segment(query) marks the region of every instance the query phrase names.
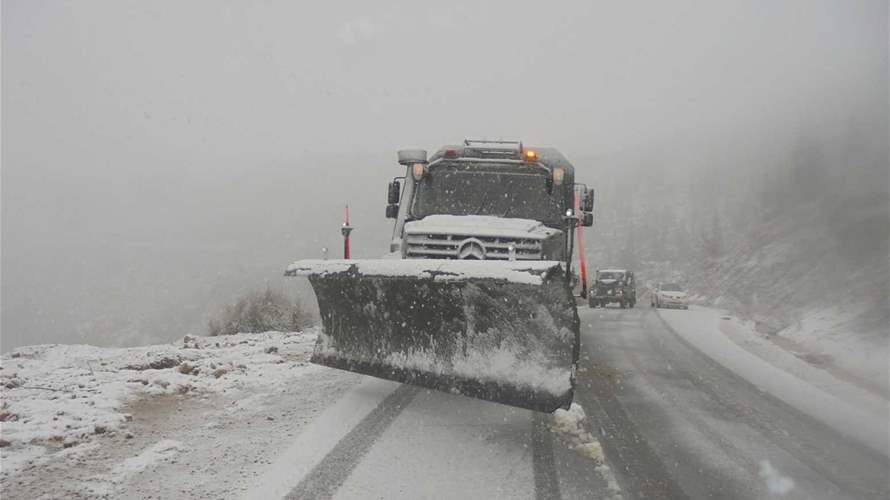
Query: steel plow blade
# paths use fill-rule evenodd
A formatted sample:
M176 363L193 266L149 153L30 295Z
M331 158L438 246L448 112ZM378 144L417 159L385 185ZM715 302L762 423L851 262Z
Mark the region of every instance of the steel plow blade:
M569 407L573 398L575 368L580 347L578 311L559 261L475 261L412 259L408 260L307 260L295 262L285 271L288 276L308 276L316 295L323 324L311 360L318 364L476 398L543 412Z

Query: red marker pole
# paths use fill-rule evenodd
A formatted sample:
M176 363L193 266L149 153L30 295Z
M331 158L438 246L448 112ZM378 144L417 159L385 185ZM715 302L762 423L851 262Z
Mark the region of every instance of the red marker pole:
M583 235L583 224L579 223L577 225L577 231L578 253L581 284L581 297L587 297L587 273L586 258ZM575 213L583 216L581 210L581 206L579 193L575 190Z
M344 238L344 259L350 259L350 239L349 241L350 234L353 229L349 224L349 214L348 203L345 208L345 219L342 227L341 228L341 233Z

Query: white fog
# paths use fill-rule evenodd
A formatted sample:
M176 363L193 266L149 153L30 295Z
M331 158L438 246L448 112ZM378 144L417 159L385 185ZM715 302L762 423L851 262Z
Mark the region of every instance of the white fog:
M640 307L639 332L668 327L677 333L676 353L690 345L718 359L730 348L706 347L692 322L655 308L658 282L679 282L702 321L734 319L725 336L773 363L772 344L849 381L860 377L886 417L888 339L890 335L890 83L887 1L841 0L614 2L364 2L349 0L330 3L83 0L78 2L2 0L2 272L0 276L0 349L4 354L38 344L87 344L99 347L136 347L163 344L210 334L209 322L245 295L269 289L297 297L319 326L315 295L307 281L283 277L286 266L297 259L341 258L343 209L349 204L353 258L374 259L388 252L394 223L385 217L387 182L406 174L395 153L405 147L434 151L467 138L514 139L534 147L555 146L575 165L575 181L596 189L593 223L583 231L591 283L595 270L619 267L636 271ZM790 496L821 490L778 452L747 459L754 477L775 466L798 481ZM338 479L338 497L389 496L393 491L361 488L372 474L359 464L351 476ZM588 404L556 425L575 430L573 447L583 446L582 423L597 412ZM581 344L611 310L596 311L580 300ZM617 473L626 498L657 496L644 483ZM663 495L707 496L677 473ZM839 487L838 497L882 496L885 484L869 489ZM294 497L334 494L294 483L282 491ZM416 395L416 405L448 412L429 392ZM208 368L244 353L233 351L211 361L181 358ZM337 385L330 397L351 397L329 374L313 383ZM467 481L469 498L482 493L486 481ZM221 381L195 386L208 391L231 390ZM113 363L133 363L137 354L115 354ZM294 359L306 357L311 341L300 342ZM811 363L794 375L812 381ZM98 489L91 494L116 496L121 489ZM613 460L606 441L599 464ZM647 366L647 355L635 354L635 367ZM709 481L734 475L721 468ZM849 463L866 463L850 450ZM11 490L23 497L40 489ZM406 496L434 491L408 488ZM93 351L69 351L93 359Z

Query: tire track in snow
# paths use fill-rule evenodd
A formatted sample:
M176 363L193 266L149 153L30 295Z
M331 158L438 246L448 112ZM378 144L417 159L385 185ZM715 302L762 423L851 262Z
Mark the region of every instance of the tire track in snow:
M546 420L547 416L541 413L534 412L532 420L533 472L536 500L560 500L561 496L554 457L552 436Z
M600 426L600 440L608 460L612 463L625 497L641 499L684 499L688 497L671 476L655 452L643 438L640 431L628 415L618 397L621 392L621 383L613 377L617 372L611 366L605 352L586 344L591 341L594 345L597 339L588 330L586 338L582 337L582 363L585 369L585 375L579 378L579 385L576 389L576 400L580 401L592 420ZM635 314L632 308L617 317L607 316L604 322L596 321L602 325L610 322L615 324L615 333L619 334L625 314Z
M330 498L349 476L365 454L402 411L415 397L421 389L411 385L402 385L388 396L347 434L335 446L285 498L287 499Z

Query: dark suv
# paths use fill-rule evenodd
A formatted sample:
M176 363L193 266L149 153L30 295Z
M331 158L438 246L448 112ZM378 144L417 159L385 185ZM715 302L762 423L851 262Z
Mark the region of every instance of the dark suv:
M635 278L633 272L623 269L610 269L606 270L598 270L596 273L595 281L589 295L589 307L604 307L609 303L618 303L621 308L634 307L636 302Z

